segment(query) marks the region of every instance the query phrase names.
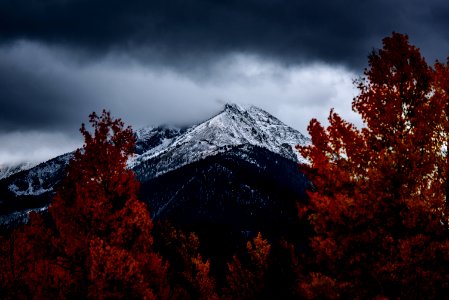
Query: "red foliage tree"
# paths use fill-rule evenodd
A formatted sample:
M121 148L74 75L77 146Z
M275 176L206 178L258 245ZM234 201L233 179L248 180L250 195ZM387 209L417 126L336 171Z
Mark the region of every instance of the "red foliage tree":
M194 233L185 234L182 230L176 228L167 221L157 223L157 231L155 237L158 247L165 257L169 259L170 263L168 271L168 276L170 284L170 299L218 299L216 282L210 271L210 260L204 261L199 251L200 245L198 236Z
M265 277L268 266L268 259L270 252L271 246L267 240L262 238L260 231L257 236L252 241L248 241L246 247L249 261L243 263L237 256L234 256L232 262L228 263L227 286L225 292L226 298L233 299L258 299L263 298L263 294L265 285Z
M209 259L204 262L201 255L196 256L191 258L194 268L194 278L191 279L194 283L199 293L199 298L197 299L204 300L218 300L219 298L217 292L216 283L214 279L210 273L210 263Z
M366 77L358 82L359 95L353 100L353 109L361 115L366 127L359 130L331 110L329 118L329 125L326 129L314 118L308 128L312 141L311 145L298 148L311 163L302 167L313 183L316 191L309 193L310 205L299 213L309 219L315 233L310 242L315 253L314 270L300 287L311 299L326 290L328 297L370 298L374 297L435 298L440 297L448 291L449 273L445 267L449 261L449 245L447 221L447 194L444 188L448 183L448 167L445 151L448 142L447 125L447 66L438 63L434 69L428 66L417 48L409 44L407 36L395 33L383 40L383 48L369 55L369 67L365 72Z
M37 214L32 216L29 224L15 234L13 256L16 262L12 265L13 281L26 287L29 297L44 298L56 297L61 298L135 298L148 299L168 297L168 288L166 282L166 267L159 256L152 249L152 223L146 205L137 199L138 183L132 171L126 168L127 159L133 152L135 140L131 128L125 128L121 119L112 119L109 112L104 111L100 117L94 113L90 115L90 122L94 130L92 135L83 124L80 130L86 140L83 148L76 151L74 158L69 164L66 177L63 181L50 207L48 220Z

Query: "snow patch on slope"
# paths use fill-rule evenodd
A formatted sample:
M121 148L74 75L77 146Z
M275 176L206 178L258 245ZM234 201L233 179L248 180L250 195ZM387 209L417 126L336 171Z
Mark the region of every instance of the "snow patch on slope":
M16 165L0 165L0 180L8 177L19 172L33 168L36 164L37 163L26 162L25 163L21 163Z
M45 187L45 183L49 180L46 179L53 177L59 171L63 168L68 165L68 163L73 156L73 153L67 153L51 160L40 164L37 166L29 170L23 177L15 179L7 188L17 196L28 196L32 195L37 196L49 192L53 191L53 186L49 186Z

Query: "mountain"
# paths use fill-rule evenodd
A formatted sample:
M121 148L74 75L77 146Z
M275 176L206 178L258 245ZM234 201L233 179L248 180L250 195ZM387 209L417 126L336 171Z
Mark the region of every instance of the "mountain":
M155 220L168 219L175 223L186 225L212 223L218 226L228 226L240 231L255 230L266 223L275 226L287 222L296 215L296 200L305 198L304 190L308 180L298 171L297 164L303 160L294 149L295 145L308 143L308 139L299 132L283 123L265 111L254 106L244 107L228 103L221 112L200 124L185 128L169 126L147 127L136 131L137 140L135 154L128 162L128 167L134 170L141 184L141 199L149 204L150 213ZM38 165L28 170L24 170L0 180L0 224L13 224L23 221L30 210L41 210L49 204L55 188L64 175L64 170L73 154L68 153Z
M308 139L296 130L286 125L262 109L252 106L246 108L233 104L227 104L222 112L200 124L186 129L167 127L148 128L137 131L138 146L149 145L146 151L130 160L129 165L137 174L141 180L147 180L201 159L221 153L226 152L235 146L244 145L250 145L259 146L293 161L302 161L302 159L294 148L298 144L308 143Z
M74 153L68 153L52 159L46 162L41 163L30 169L17 172L1 180L0 181L0 225L9 226L13 226L17 223L21 223L27 220L27 214L31 211L43 211L50 201L54 193L54 187L60 182L64 175L65 168L72 157Z
M35 163L27 162L22 162L24 163L20 163L8 165L4 165L0 164L0 180L8 177L18 172L30 169L36 165Z

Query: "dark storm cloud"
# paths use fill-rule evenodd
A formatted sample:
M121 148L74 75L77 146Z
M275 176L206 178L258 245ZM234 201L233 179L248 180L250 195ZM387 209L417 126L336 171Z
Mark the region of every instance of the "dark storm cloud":
M8 131L14 129L49 129L57 127L74 126L71 116L74 115L73 110L77 109L74 105L73 99L68 99L70 96L70 84L63 85L64 81L59 78L55 78L55 75L47 72L41 68L36 69L28 64L19 64L9 56L0 56L0 102L1 106L0 113L0 131ZM30 60L36 58L30 56Z
M449 1L390 0L370 1L359 0L339 1L316 0L308 1L256 0L250 1L235 0L221 1L127 1L115 0L101 1L79 0L53 0L39 1L17 0L3 0L0 4L0 35L4 43L19 38L63 45L85 51L90 55L100 55L113 51L126 52L143 59L182 68L196 67L199 61L206 63L230 52L251 53L289 64L301 63L313 60L359 68L366 65L366 54L374 47L380 45L380 39L394 31L407 32L431 60L448 54L439 45L448 45L449 21Z
M76 133L80 125L92 111L100 111L105 108L118 114L127 121L140 126L168 122L191 122L199 117L195 112L211 113L211 105L198 105L195 99L186 99L186 94L188 97L205 98L205 93L198 95L198 88L189 80L180 78L171 73L166 76L160 69L152 70L130 63L117 63L118 58L103 59L85 64L79 64L77 55L64 49L46 46L32 42L22 41L14 43L7 47L0 47L0 133L16 130L27 131L31 130L58 131ZM173 109L175 105L179 110Z

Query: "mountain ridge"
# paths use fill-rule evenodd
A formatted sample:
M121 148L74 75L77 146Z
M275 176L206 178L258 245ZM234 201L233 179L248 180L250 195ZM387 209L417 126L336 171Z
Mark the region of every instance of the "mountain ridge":
M189 127L180 127L164 125L156 127L145 127L136 131L136 150L134 156L129 159L128 167L134 171L138 179L144 184L164 175L170 177L173 172L180 169L190 170L187 166L203 161L209 157L217 157L209 161L220 161L220 164L231 157L234 165L250 164L254 166L253 170L263 168L263 159L253 153L264 153L269 156L275 161L279 160L278 156L291 162L292 166L303 160L294 148L297 144L304 144L309 142L307 138L298 131L286 125L266 111L254 106L244 107L234 104L226 104L223 110L205 121ZM71 152L42 163L28 170L22 171L0 181L0 210L2 214L21 216L18 212L26 212L32 210L38 210L48 205L56 186L63 177L65 167L73 156Z
M246 144L260 146L280 155L297 162L304 162L304 160L294 148L297 144L305 144L309 142L307 138L298 131L286 125L270 114L254 105L247 108L234 104L226 104L224 110L203 122L183 130L177 129L179 134L160 142L163 148L155 147L130 160L129 167L133 169L156 157L166 157L166 166L154 166L159 171L153 176L158 176L168 171L218 153L226 151L227 147Z

